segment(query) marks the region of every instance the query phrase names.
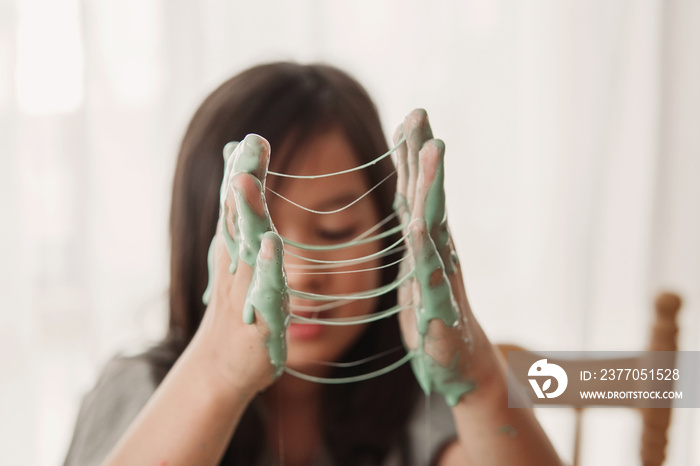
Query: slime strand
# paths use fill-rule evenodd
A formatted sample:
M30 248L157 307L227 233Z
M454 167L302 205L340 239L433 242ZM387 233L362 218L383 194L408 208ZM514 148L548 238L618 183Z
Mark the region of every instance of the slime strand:
M268 187L266 189L287 202L301 209L314 214L325 215L339 213L351 207L360 201L376 189L383 183L396 173L396 169L367 191L351 202L344 206L333 210L323 211L316 210L303 206Z
M365 374L350 377L336 378L326 378L313 376L299 372L288 367L285 368L285 372L298 378L313 382L327 384L341 384L358 382L368 380L382 375L392 371L409 361L414 356L410 353L407 353L406 355L396 362L378 370Z
M316 179L334 176L361 170L369 167L375 164L394 153L399 145L406 141L403 137L395 146L383 154L371 161L356 167L341 171L318 175L294 175L279 173L271 171L266 172L270 175L289 178L300 179Z

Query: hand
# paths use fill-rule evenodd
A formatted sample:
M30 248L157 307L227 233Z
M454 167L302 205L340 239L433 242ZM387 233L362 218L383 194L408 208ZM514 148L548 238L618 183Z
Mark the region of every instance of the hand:
M283 242L274 231L263 194L270 154L270 144L261 136L249 135L240 144L230 143L224 148L225 168L221 189L220 215L216 234L210 247L208 260L210 281L203 299L208 306L194 342L206 348L216 373L223 376L224 384L230 384L253 396L271 384L282 372L286 358L285 332L289 321L287 308L288 296L283 264Z
M402 261L401 275L413 271L413 277L399 289L399 303L409 308L401 312L399 318L405 344L414 354L412 363L415 375L426 394L434 390L442 394L450 405L455 405L463 394L474 389L473 355L480 347L492 349L473 317L467 298L458 259L448 229L445 208L444 177L444 142L434 139L425 110L413 110L393 136L396 144L405 136L407 140L397 148L398 170L397 193L395 207L403 224L407 224L409 261Z

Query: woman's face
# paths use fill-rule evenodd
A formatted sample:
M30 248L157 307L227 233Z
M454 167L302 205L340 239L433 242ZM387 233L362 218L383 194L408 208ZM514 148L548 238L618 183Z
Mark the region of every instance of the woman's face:
M365 291L380 286L381 270L339 273L381 266L381 259L376 258L363 263L320 269L307 266L318 264L294 257L291 253L308 258L327 261L351 259L369 255L381 250L380 240L347 248L327 251L311 251L285 245L284 263L289 287L294 290L325 295L337 295ZM279 234L288 239L301 243L316 245L330 245L350 241L373 227L380 221L378 209L370 194L345 210L330 214L311 213L292 204L268 191L266 197L272 220ZM310 373L322 373L325 368L313 362L337 360L362 333L367 325L335 326L292 322L287 331L288 354L287 366ZM287 178L277 185L279 194L300 205L316 211L332 211L348 205L370 189L362 170L345 174L317 179L299 179ZM288 174L315 175L336 172L357 166L359 162L342 132L331 130L314 137L301 147L294 149L294 159L286 170ZM375 311L377 298L356 300L331 309L318 311L311 307L327 304L331 301L316 301L290 296L290 313L308 317L331 318L362 316Z

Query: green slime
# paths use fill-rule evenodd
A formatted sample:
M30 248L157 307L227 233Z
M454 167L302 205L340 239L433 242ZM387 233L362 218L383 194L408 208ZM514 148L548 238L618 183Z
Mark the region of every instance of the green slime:
M439 140L433 140L440 154L439 160L434 179L428 191L426 199L425 218L428 230L435 243L435 247L440 254L447 273L452 273L455 269L456 254L453 254L448 246L449 236L447 225L445 202L444 179L444 160L445 146L443 141Z
M234 195L238 212L236 224L239 235L239 243L238 252L240 257L247 265L255 266L263 235L267 232L272 230L272 224L269 215L265 209L263 216L258 216L255 212L249 205L244 196L238 189L234 188ZM262 194L262 183L255 177L253 180ZM263 206L265 206L264 198L263 200Z
M518 434L518 431L512 426L507 424L500 427L499 426L498 432L499 434L503 434L507 435L511 438L516 438Z
M282 239L275 232L267 231L262 237L274 243L274 254L272 259L266 259L259 254L255 265L253 278L246 297L243 312L244 323L251 324L255 321L255 310L257 310L263 318L270 332L266 342L271 363L275 369L275 376L281 375L284 369L287 355L285 334L289 321L289 315L283 310L287 308L288 293L283 267L283 246Z
M447 366L441 365L431 356L425 352L424 345L430 321L434 319L439 319L448 327L453 327L459 323L460 315L458 306L454 299L449 279L445 271L444 266L430 235L426 234L422 239L411 235L412 249L419 252L415 254L415 269L414 274L420 288L421 302L417 304L415 308L417 329L419 334L419 342L418 347L414 352L414 357L411 361L412 367L420 386L426 394L430 394L433 390L443 395L447 403L451 406L456 405L462 395L474 389L476 385L471 381L465 380L458 366L459 353L455 355L452 362ZM415 244L420 240L423 244Z

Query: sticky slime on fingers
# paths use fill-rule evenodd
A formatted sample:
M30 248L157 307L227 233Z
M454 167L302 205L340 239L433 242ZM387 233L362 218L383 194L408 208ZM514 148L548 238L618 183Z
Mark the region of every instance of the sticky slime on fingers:
M415 234L417 228L412 228L410 236L415 261L414 275L420 287L420 301L415 308L417 329L419 334L419 343L411 361L414 372L423 391L428 395L434 390L443 395L450 406L456 405L462 395L475 389L475 382L465 379L458 366L459 352L448 365L444 367L425 351L424 345L430 321L437 318L448 327L454 327L459 323L460 315L458 306L454 299L450 283L445 272L443 263L430 236L424 226L422 234Z
M244 172L252 174L264 184L267 171L267 162L263 167L260 162L263 146L268 143L261 136L254 134L249 134L244 139L236 148L238 150L234 157L232 171L233 175Z
M269 332L266 342L271 363L277 376L282 373L286 359L285 331L290 319L287 313L288 290L283 268L283 246L282 239L272 231L272 224L263 197L262 204L264 210L261 217L249 205L243 193L233 187L233 178L240 173L248 173L252 176L258 193L263 196L264 182L265 167L260 162L263 141L256 135L248 135L242 143L228 143L223 150L225 165L224 174L220 191L220 226L230 260L229 272L235 274L239 258L253 267L253 277L244 302L243 321L251 325L255 320L256 309L267 325ZM228 189L233 189L237 209L235 213L236 237L231 236L228 230L226 219L229 214L226 204ZM204 304L208 304L211 297L214 278L214 263L215 257L214 238L210 246L208 256L209 281L203 297ZM274 250L272 259L261 257L260 252L263 237L272 243Z
M402 221L406 223L410 220L410 212L407 200L405 196L397 191L394 198L393 207L394 210Z
M445 146L441 140L427 140L433 138L426 116L423 116L424 124L409 129L409 138L415 148L425 144L433 144L438 152L436 171L424 199L425 204L422 222L425 222L424 234L410 234L409 238L414 254L414 275L420 289L420 298L415 307L416 323L419 335L419 341L412 360L412 367L420 385L426 394L436 391L444 396L449 405L454 406L463 394L475 389L475 383L465 379L458 366L459 352L447 366L443 366L425 351L425 342L430 321L439 318L448 328L458 325L461 315L458 305L455 301L448 276L456 270L457 258L449 243L449 236L446 217L444 183L444 160ZM404 223L411 222L411 207L406 197L398 191L394 200L394 208ZM416 157L408 156L405 164L416 163ZM424 176L422 163L418 168L420 177ZM416 167L409 167L409 171L416 172ZM404 127L404 132L409 128Z
M443 366L436 361L429 355L423 351L417 351L411 361L413 369L419 384L428 396L433 390L443 395L448 406L454 406L458 403L461 396L475 389L477 384L473 381L464 379L457 366L458 355L455 356L453 361L447 366Z
M238 246L230 235L226 223L226 213L225 201L232 171L234 156L233 154L239 142L233 141L226 144L223 150L224 168L224 173L220 187L220 193L219 216L222 233L227 251L231 260L229 268L229 273L235 273L238 261ZM215 253L215 249L216 235L212 239L208 251L207 259L208 273L208 282L202 300L205 305L209 304L214 285Z
M258 215L249 205L244 194L238 189L234 187L234 194L238 211L236 222L239 246L238 251L240 258L248 265L255 266L263 235L268 231L272 231L272 224L263 198L262 203L264 208L264 212L262 216ZM257 178L253 178L254 182L257 185L258 191L262 196L262 184Z
M428 229L437 249L440 254L447 273L452 273L456 267L453 261L452 252L448 246L449 234L447 226L445 203L444 178L444 162L445 144L440 140L434 140L430 142L437 147L439 153L439 157L434 178L428 190L425 201L425 219Z
M452 327L457 324L459 317L459 312L452 292L450 283L445 274L443 264L434 244L429 235L423 235L411 233L409 237L414 251L415 267L415 276L419 284L421 292L421 302L417 309L417 325L420 334L425 335L428 330L429 321L433 319L439 319L448 327Z
M290 318L286 311L289 294L316 301L338 300L342 301L376 297L415 279L420 289L420 302L414 305L419 342L418 347L385 368L366 374L346 378L328 379L313 377L287 368L286 372L301 378L321 383L349 383L376 377L410 361L419 383L426 394L435 391L442 394L449 405L455 405L463 394L476 388L472 381L466 380L459 367L460 353L456 353L448 365L442 365L425 351L425 340L430 337L428 330L430 321L437 318L448 327L458 326L462 317L453 295L448 275L454 271L457 259L450 243L446 220L444 182L444 144L440 141L429 141L437 146L439 157L434 178L425 195L424 234L409 235L413 253L414 269L407 263L400 263L401 272L393 282L371 290L345 295L326 295L290 290L287 285L283 265L284 243L306 250L334 250L378 240L395 233L406 227L411 219L410 203L406 193L397 192L393 206L403 224L371 236L361 236L345 243L333 245L312 245L293 242L274 233L264 197L267 168L261 161L267 143L258 135L249 135L240 143L228 143L224 149L225 169L220 191L220 225L223 240L231 261L229 273L235 273L239 259L253 267L253 277L247 293L243 311L243 321L251 325L256 320L256 311L265 322L270 332L266 342L271 362L277 376L285 369L286 353L285 334ZM389 254L405 240L405 236L392 245L366 257L333 261L308 258L289 253L312 264L303 267L325 268L359 263ZM250 173L262 200L263 211L260 215L249 205L244 194L231 183L239 173ZM403 134L395 147L368 163L342 172L310 176L287 175L272 172L268 174L294 178L311 179L337 175L365 168L386 157L407 141ZM325 325L343 325L365 323L392 315L401 310L401 305L356 321L327 319ZM202 300L208 304L213 288L215 249L213 240L208 253L209 282ZM419 135L432 137L427 120L425 124L411 132L412 143ZM264 237L274 245L273 258L259 254ZM236 211L229 213L226 201L229 189L233 189ZM402 162L413 165L412 174L419 172L418 156ZM230 233L226 219L234 215L235 235ZM287 199L299 208L310 210ZM318 320L301 317L302 321ZM363 195L368 195L376 186Z
M281 238L275 232L269 231L263 234L263 240L271 242L274 250L272 259L264 258L262 252L258 254L252 281L249 287L243 310L243 319L246 324L253 324L256 309L265 322L270 333L266 341L271 363L275 370L275 375L279 376L283 372L286 360L286 347L285 332L289 322L289 316L286 311L288 300L287 287L283 267L283 244Z

